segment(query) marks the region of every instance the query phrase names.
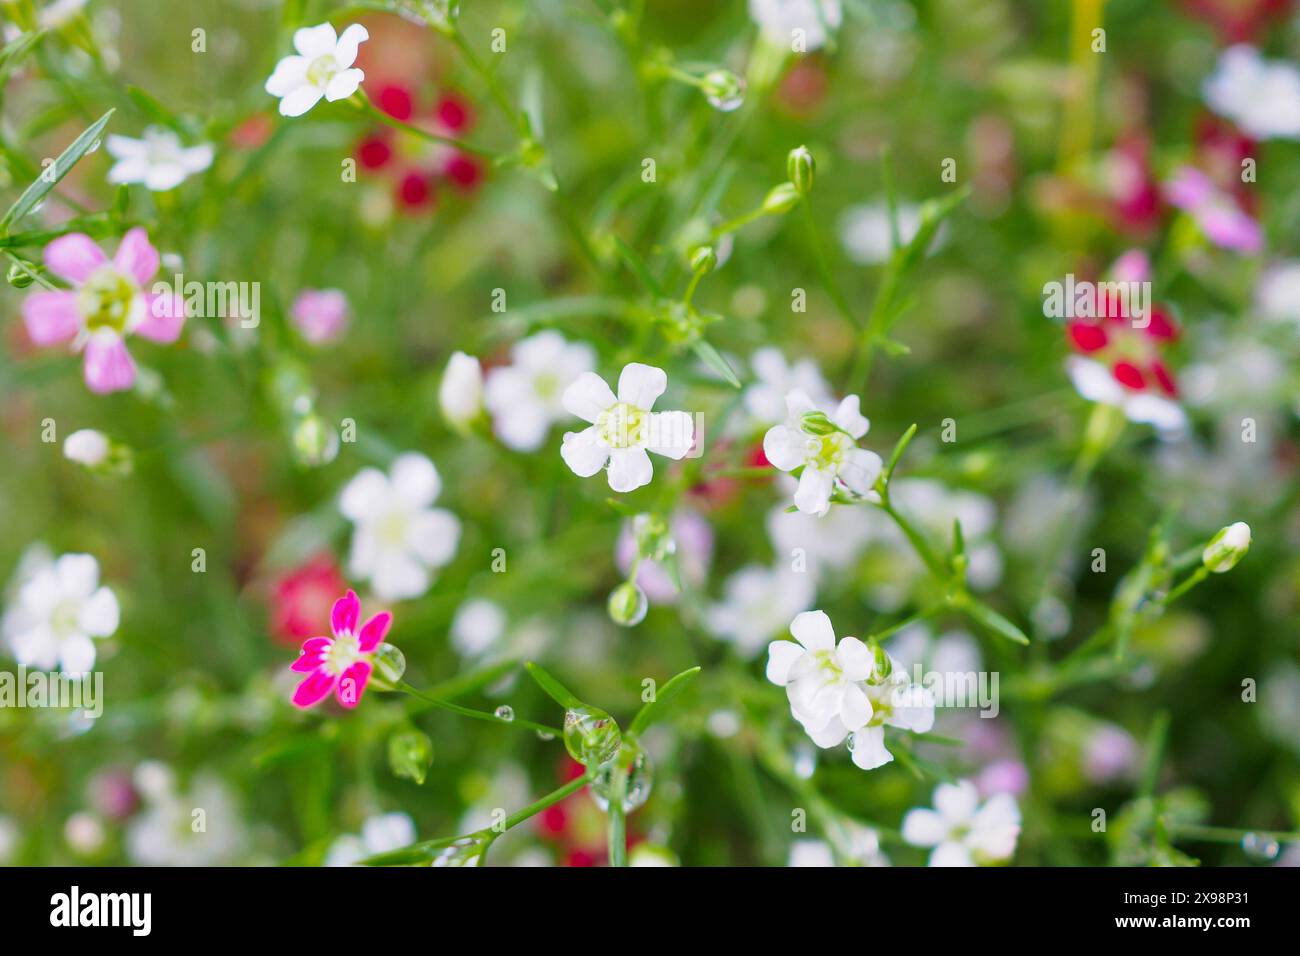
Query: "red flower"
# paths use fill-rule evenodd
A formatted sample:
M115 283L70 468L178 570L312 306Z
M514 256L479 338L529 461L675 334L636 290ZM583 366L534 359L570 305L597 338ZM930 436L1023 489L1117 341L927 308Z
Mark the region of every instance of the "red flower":
M326 618L336 596L346 588L346 582L332 559L326 555L321 555L293 570L279 580L274 587L272 603L272 626L275 637L283 644L294 645L315 634L321 620Z
M1182 0L1182 5L1188 14L1209 23L1215 27L1223 43L1228 44L1253 41L1271 19L1281 19L1289 12L1292 5L1291 0Z

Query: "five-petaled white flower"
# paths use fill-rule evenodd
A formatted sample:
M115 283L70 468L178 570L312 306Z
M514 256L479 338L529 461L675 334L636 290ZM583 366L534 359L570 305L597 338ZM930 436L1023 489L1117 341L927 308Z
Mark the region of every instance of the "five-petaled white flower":
M146 128L141 140L119 135L109 135L105 142L106 149L117 161L109 171L108 181L115 184L140 183L151 191L164 192L173 189L191 175L204 171L212 164L215 150L211 144L202 144L184 148L177 133L165 128L153 126Z
M93 669L97 651L92 639L109 637L119 625L119 605L113 592L106 586L99 586L99 566L95 558L87 554L66 554L54 561L40 559L29 568L20 584L15 605L8 610L3 621L3 632L18 664L49 670L59 665L64 673L84 673Z
M457 548L461 529L459 519L447 510L430 507L441 492L441 479L432 461L420 453L405 453L394 459L388 475L372 467L365 468L344 488L340 501L340 512L355 525L349 559L349 571L355 577L369 580L375 596L387 600L414 598L423 595L431 583L431 572L450 561Z
M839 28L842 20L841 0L748 0L749 15L759 26L762 35L777 47L795 49L799 52L810 52L825 45L829 36Z
M750 360L756 381L743 392L744 407L758 423L769 426L783 421L786 413L785 396L792 390L798 389L807 393L817 407L829 409L835 406L831 391L815 361L810 358L802 358L790 364L778 348L767 346L755 351Z
M292 42L298 54L282 58L265 84L266 92L281 99L279 111L283 116L294 117L304 114L318 103L322 97L332 102L353 96L364 79L364 71L351 67L357 56L359 44L369 38L366 27L352 23L337 37L333 26L329 22L296 30Z
M1213 73L1203 83L1203 93L1207 107L1234 122L1249 136L1256 139L1300 139L1300 71L1286 60L1266 60L1257 49L1247 44L1236 44L1223 51Z
M799 643L781 640L770 643L766 675L770 681L785 688L793 715L819 746L828 747L843 741L845 734L866 726L873 716L873 709L863 685L874 671L873 654L863 642L855 637L845 637L837 643L830 619L823 611L815 610L797 614L790 626L790 632ZM832 742L822 743L829 735L835 738Z
M986 865L1006 861L1013 855L1020 829L1020 812L1015 800L1010 794L1000 793L990 797L981 807L975 785L966 779L953 784L940 784L933 794L934 809L912 809L903 819L902 834L905 841L915 846L934 848L929 859L929 866L963 866Z
M501 441L511 449L528 452L541 447L551 426L567 416L562 400L566 388L583 373L591 371L595 363L594 351L586 343L569 343L555 330L545 330L516 343L511 350L512 364L492 369L486 377L484 403L492 416L494 432Z
M856 442L869 430L869 421L859 413L859 398L854 395L846 396L831 416L821 412L805 392L797 389L786 395L787 423L770 428L764 436L763 448L766 458L778 469L789 472L803 467L793 502L800 512L821 516L828 512L832 495L839 487L859 497L869 495L884 463L876 453L857 447Z
M580 477L590 477L608 466L609 487L618 492L629 492L650 483L654 470L646 451L681 460L694 444L694 423L691 415L684 411L650 412L654 403L667 387L667 375L662 369L638 363L625 365L619 378L617 399L603 379L593 372L582 373L563 393L562 404L567 411L591 423L584 431L565 433L561 453L564 461Z

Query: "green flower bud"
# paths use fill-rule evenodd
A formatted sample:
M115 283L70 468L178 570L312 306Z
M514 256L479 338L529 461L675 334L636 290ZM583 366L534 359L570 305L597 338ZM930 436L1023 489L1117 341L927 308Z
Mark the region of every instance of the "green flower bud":
M874 638L870 638L867 643L869 649L873 656L873 672L869 679L869 683L876 684L883 683L892 674L892 662L887 652Z
M801 427L804 433L815 436L826 436L840 430L823 411L813 411L804 414L801 419Z
M797 206L803 198L793 182L785 182L773 188L767 195L762 204L763 211L770 215L780 215L788 212Z
M790 151L787 158L787 171L789 180L795 187L799 194L805 196L810 193L813 185L815 170L815 161L813 155L807 147L802 145Z
M390 768L396 777L412 780L418 784L423 784L428 770L433 760L433 745L428 735L413 727L393 734L388 740L387 753Z
M1251 541L1251 530L1245 522L1237 522L1222 529L1214 535L1204 550L1202 557L1205 567L1212 572L1221 573L1229 571L1247 554Z
M717 256L713 246L700 246L691 252L690 261L690 267L694 273L709 273L716 267Z

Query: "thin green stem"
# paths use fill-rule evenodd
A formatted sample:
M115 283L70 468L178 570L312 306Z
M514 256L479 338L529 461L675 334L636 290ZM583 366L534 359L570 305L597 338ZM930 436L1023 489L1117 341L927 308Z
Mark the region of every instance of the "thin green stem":
M503 726L528 729L555 737L560 736L562 732L556 728L524 719L514 718L507 720L490 713L469 708L421 692L404 681L399 681L393 688L431 705L473 719L485 721Z
M524 808L507 817L504 823L504 829L508 830L530 818L545 809L559 802L580 790L591 782L595 775L594 771L588 770L587 772Z
M375 106L362 89L350 101L361 113L381 123L429 142L451 146L461 151L494 160L498 154L493 151L456 138L442 135L413 125L398 119Z

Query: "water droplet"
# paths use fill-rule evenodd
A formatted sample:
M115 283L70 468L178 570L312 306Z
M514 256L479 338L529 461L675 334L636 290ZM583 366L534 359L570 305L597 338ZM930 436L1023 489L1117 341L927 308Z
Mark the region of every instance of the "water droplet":
M430 865L434 867L474 867L482 865L488 847L492 841L492 836L486 838L479 834L475 834L457 840L440 851L437 857L433 859Z
M556 735L548 731L538 730L536 734L539 740L546 742L553 741Z
M1252 859L1262 861L1272 861L1279 855L1280 849L1278 841L1268 834L1264 833L1251 832L1244 835L1241 842L1243 852Z
M494 712L494 716L500 720L507 722L513 721L515 716L513 708L508 705L499 705Z
M607 609L610 617L616 624L626 627L632 627L644 620L648 610L648 598L644 591L633 581L625 581L612 591L608 600Z
M626 773L625 786L622 803L623 811L629 813L641 807L649 798L653 784L653 770L648 756L641 747L630 741L624 741L617 760L612 760L602 768L590 785L590 791L593 800L602 811L608 811L614 784L614 774L616 770Z
M709 104L719 111L726 112L734 111L744 103L745 81L729 70L717 69L711 71L702 78L701 88Z
M393 685L401 681L406 668L406 662L403 652L395 646L385 642L380 644L375 650L372 660L375 675L380 681Z
M563 729L563 736L566 749L574 759L585 766L598 767L614 759L618 753L622 740L621 732L615 720L607 713L596 708L585 706L572 708L566 712Z

